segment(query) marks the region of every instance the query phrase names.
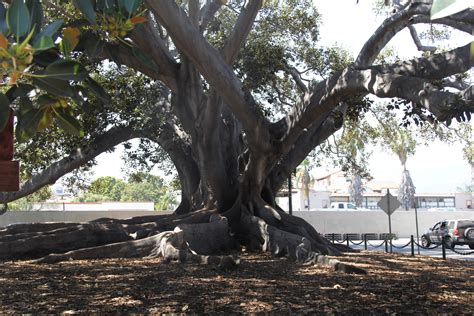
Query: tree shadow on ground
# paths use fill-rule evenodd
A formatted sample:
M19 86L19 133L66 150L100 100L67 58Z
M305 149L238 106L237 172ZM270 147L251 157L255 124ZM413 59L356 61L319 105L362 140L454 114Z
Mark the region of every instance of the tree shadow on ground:
M431 313L435 312L464 313L474 309L473 284L474 268L470 262L454 260L444 260L425 257L408 257L403 255L365 252L351 254L339 259L367 269L370 274L360 275L337 273L327 268L298 265L284 258L274 258L267 255L242 253L241 263L236 269L225 271L198 264L165 264L159 259L121 259L73 261L50 265L35 265L20 261L0 263L0 313L59 313L64 311L83 313L105 312L126 313L180 312L193 313L242 313L265 312L368 314L393 313Z

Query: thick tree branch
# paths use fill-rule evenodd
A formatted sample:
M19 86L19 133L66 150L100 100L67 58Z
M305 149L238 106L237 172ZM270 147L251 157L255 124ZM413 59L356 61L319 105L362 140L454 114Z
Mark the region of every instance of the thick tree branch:
M413 17L410 21L411 24L432 24L443 25L451 27L465 33L472 34L473 24L474 24L471 20L471 22L460 20L456 20L451 17L433 20L430 19L429 16L418 15L418 16Z
M276 194L280 188L284 181L286 181L291 173L307 156L313 149L325 141L338 130L342 127L342 117L337 117L329 115L321 120L314 122L308 130L302 133L288 153L284 156L272 170L268 177L272 191ZM345 109L341 108L341 112Z
M308 88L306 84L302 81L300 74L296 68L291 66L286 63L285 62L284 68L287 73L289 73L295 82L296 86L304 93L308 92Z
M411 101L421 105L428 110L441 121L445 121L458 116L464 112L474 112L474 101L472 98L472 87L460 93L454 93L438 90L424 79L396 74L383 74L377 73L372 70L361 71L360 76L353 76L354 82L347 85L363 85L366 91L382 98L391 98L396 97Z
M159 80L165 83L170 90L176 91L177 87L176 78L172 77L168 77L162 74L159 70L157 65L153 66L142 61L139 58L135 57L130 47L126 47L120 44L108 44L107 47L102 54L102 58L106 59L110 59L118 64L122 64L134 69L151 78L155 80Z
M406 9L397 12L385 20L364 45L359 54L354 64L358 67L364 67L372 64L382 50L393 37L410 23L410 19L417 14L428 15L431 5L421 5L417 4L415 5L411 5Z
M388 65L381 65L370 67L372 69L376 69L382 73L389 74L394 74L424 78L434 80L440 80L446 77L468 71L474 64L474 58L471 57L470 48L470 44L447 52L431 55L433 56L419 58L415 58L411 60L398 62Z
M176 86L176 82L177 64L171 55L165 43L155 28L150 18L146 23L142 24L135 28L131 35L131 38L136 45L147 55L152 59L159 68L159 72L164 83L169 86Z
M413 40L419 51L427 51L432 52L436 51L437 48L433 46L426 46L422 44L417 32L416 28L412 25L408 25L409 30Z
M267 120L259 111L252 97L244 94L240 81L236 76L231 68L222 57L220 53L213 48L202 36L199 31L190 23L185 12L178 7L174 1L170 0L156 1L148 0L147 3L159 19L161 23L167 30L179 50L186 54L206 80L218 91L232 111L242 124L244 130L252 147L258 147L263 151L268 151L270 148L270 135L267 127L269 124Z
M221 7L223 3L222 0L206 0L206 4L201 8L200 17L200 29L202 33L205 29L206 29L209 22L214 16Z
M236 23L232 31L225 44L222 52L225 60L228 64L232 64L237 57L238 53L245 43L248 35L252 27L258 12L264 2L261 0L251 0L243 7Z
M103 153L111 149L117 145L128 140L135 138L138 136L131 127L117 127L108 131L99 137L86 148L79 148L69 156L60 160L52 164L41 172L22 184L19 191L10 193L4 193L0 194L0 201L10 202L26 196L38 190L44 186L53 184L61 177L79 167Z

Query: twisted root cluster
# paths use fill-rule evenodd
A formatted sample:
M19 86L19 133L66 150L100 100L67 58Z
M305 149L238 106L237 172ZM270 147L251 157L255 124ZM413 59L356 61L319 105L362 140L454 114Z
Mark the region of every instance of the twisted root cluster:
M175 261L208 264L224 270L234 268L239 264L238 253L243 245L248 251L267 251L277 256L286 256L300 263L313 264L331 267L335 270L350 273L366 273L362 269L343 263L336 259L327 256L327 254L341 254L339 250L319 236L318 242L301 226L293 225L293 233L269 224L260 217L254 216L245 216L239 222L237 229L231 229L227 218L211 211L199 211L185 215L170 215L138 217L122 220L104 218L85 223L39 223L10 225L0 230L0 260L30 259L35 263L53 263L70 260L89 259L145 257L162 257L165 262ZM296 222L302 220L294 217L287 217Z

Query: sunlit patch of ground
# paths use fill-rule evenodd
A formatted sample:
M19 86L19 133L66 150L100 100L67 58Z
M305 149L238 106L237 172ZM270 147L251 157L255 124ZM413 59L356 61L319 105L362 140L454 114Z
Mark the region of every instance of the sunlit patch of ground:
M447 260L425 257L411 257L393 254L363 252L349 255L339 259L369 270L367 275L344 274L313 266L297 265L285 259L279 259L260 254L242 254L241 263L237 269L225 272L202 265L188 264L164 264L158 259L129 259L73 261L50 265L35 265L24 262L0 262L0 313L93 313L97 312L146 313L168 312L187 313L247 313L262 312L305 313L379 314L388 313L441 313L464 314L474 311L474 263L466 261Z

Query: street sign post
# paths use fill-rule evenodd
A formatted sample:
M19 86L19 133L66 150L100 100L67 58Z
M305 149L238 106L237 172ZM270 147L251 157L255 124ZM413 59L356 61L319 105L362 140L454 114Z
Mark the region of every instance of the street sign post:
M390 254L392 251L392 245L391 238L392 240L391 220L391 214L402 205L400 203L397 199L397 198L390 194L390 192L388 188L387 190L387 194L379 201L377 205L388 215L389 225L390 248Z

